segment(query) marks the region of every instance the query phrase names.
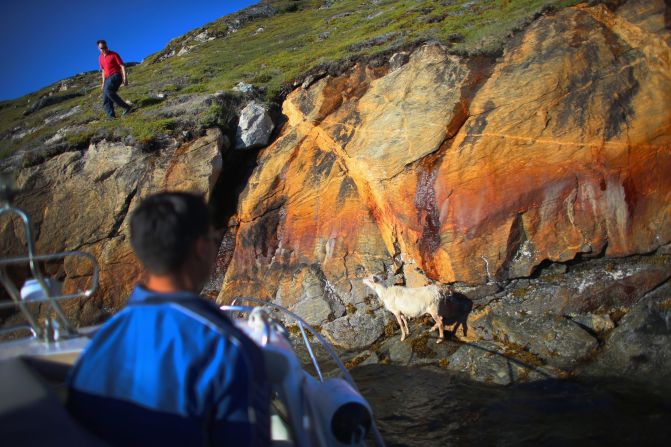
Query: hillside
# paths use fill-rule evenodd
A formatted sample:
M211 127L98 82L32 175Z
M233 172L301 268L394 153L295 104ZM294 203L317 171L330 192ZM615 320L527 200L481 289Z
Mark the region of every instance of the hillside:
M253 94L267 104L276 104L310 72L340 73L355 61L428 41L444 42L457 54L498 53L511 33L522 28L541 12L577 2L551 0L454 0L432 1L402 0L274 0L264 2L213 22L171 41L163 51L150 56L129 70L130 87L122 92L125 98L141 108L131 116L112 122L105 121L100 103L99 76L96 72L77 75L19 99L0 103L0 157L6 157L18 151L24 152L19 164L30 165L54 154L85 147L91 142L106 140L123 141L146 150L159 145L163 135L176 136L185 142L202 133L202 129L215 125L229 127L234 125L241 94L230 90L241 81L255 87ZM227 92L225 101L214 102L204 96L219 91Z

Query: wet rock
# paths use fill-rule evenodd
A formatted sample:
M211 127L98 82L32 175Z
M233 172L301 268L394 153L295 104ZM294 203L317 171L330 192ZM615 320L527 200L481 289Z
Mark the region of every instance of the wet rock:
M470 378L477 381L502 385L508 385L512 383L522 381L541 380L556 375L552 369L533 365L516 359L507 353L505 349L496 343L483 341L464 345L457 350L448 360L446 368L453 371L465 374Z
M629 380L646 383L652 386L661 386L671 391L671 320L671 283L667 283L652 294L639 302L623 317L607 339L605 345L593 363L581 369L580 373L595 376L625 377Z
M579 325L563 317L540 316L500 314L492 312L479 322L474 328L481 338L488 339L493 339L520 346L541 358L550 365L565 369L571 369L581 360L593 354L599 342Z
M270 116L264 107L255 101L252 101L242 110L236 132L235 150L251 149L266 146L274 129L274 124Z

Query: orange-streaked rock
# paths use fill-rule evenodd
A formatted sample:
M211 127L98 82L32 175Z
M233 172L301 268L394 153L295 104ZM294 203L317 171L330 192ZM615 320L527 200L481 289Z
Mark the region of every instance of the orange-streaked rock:
M367 292L357 278L382 270L397 257L416 264L434 281L476 283L528 276L545 260L568 261L580 254L618 256L649 252L671 241L671 55L669 30L664 27L665 4L659 0L651 2L631 1L615 14L603 6L570 8L540 19L511 41L499 60L458 58L437 45L424 46L412 54L408 63L393 71L358 66L345 76L323 78L306 89L295 90L286 100L283 110L289 119L279 140L264 151L239 205L236 247L219 299L224 302L237 295L254 295L291 305L307 297L300 281L307 271L318 271L325 298L339 318L337 302L361 303Z

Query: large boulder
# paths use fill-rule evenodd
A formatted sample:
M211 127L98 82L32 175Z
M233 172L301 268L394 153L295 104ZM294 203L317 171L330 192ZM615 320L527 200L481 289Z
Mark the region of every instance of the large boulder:
M260 104L255 101L250 101L241 112L238 125L236 132L235 149L253 149L266 146L274 129L274 124L267 110Z

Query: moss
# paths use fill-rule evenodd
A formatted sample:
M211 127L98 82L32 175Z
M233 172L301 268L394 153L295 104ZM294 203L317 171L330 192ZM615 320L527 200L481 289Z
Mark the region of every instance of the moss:
M667 311L671 310L671 298L668 299L659 303L659 310L662 311Z
M355 314L357 309L356 308L353 304L349 303L347 303L346 307L346 311L348 315L352 315Z
M367 359L370 355L368 354L364 354L356 357L350 361L346 362L345 361L345 366L347 369L351 369L357 366Z
M296 325L292 325L286 327L287 330L292 337L299 337L303 336L301 334L300 328Z
M533 367L538 367L543 366L544 362L538 357L534 354L530 352L524 347L513 343L507 342L505 345L505 350L503 354L505 356L517 360L526 365Z
M650 265L667 265L671 264L671 255L656 255L652 256L649 256L643 257L643 263Z
M77 148L83 148L89 145L90 141L93 136L93 132L87 129L86 131L77 133L69 134L65 137L67 143L70 147Z
M420 358L434 358L437 356L436 352L429 348L428 343L430 337L429 333L425 333L415 338L411 342L412 352Z
M525 287L515 288L511 293L514 298L522 298L526 296L527 296L529 289Z
M610 319L616 324L625 316L627 312L624 308L620 308L618 309L612 310L609 314Z
M397 324L394 322L390 322L385 325L384 329L384 333L386 337L391 337L395 334Z
M449 364L449 360L444 358L438 361L438 366L441 368L447 368Z
M292 338L298 338L302 339L302 335L300 329L297 325L287 325L286 328ZM304 330L309 340L313 339L312 333L307 329ZM321 326L317 325L311 326L316 332L321 333Z

